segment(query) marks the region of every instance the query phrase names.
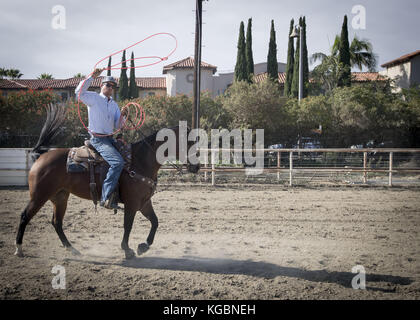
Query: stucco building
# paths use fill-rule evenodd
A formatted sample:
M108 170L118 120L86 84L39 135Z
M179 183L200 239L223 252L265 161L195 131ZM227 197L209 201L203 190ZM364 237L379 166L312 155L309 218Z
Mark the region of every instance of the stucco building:
M387 68L379 73L384 76L385 76L393 81L394 91L401 91L402 88L408 88L420 84L420 50L404 55L396 59L381 65L382 68Z

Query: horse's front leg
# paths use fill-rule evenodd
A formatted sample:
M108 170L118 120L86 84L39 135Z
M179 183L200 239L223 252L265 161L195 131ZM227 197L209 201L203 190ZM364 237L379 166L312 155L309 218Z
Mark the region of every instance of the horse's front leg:
M135 252L129 247L128 242L134 219L137 210L126 205L125 204L124 211L124 232L123 239L121 244L121 248L125 251L125 255L126 259L131 259L135 256Z
M158 219L155 213L150 199L140 210L145 217L151 222L151 228L149 234L147 238L146 243L142 243L138 245L137 253L140 255L144 253L149 250L150 245L153 243L156 231L158 227Z

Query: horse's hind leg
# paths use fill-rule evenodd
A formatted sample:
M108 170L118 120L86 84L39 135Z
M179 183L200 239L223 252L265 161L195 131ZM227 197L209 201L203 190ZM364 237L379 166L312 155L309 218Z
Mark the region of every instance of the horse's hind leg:
M63 245L66 249L71 250L73 254L80 255L80 252L73 248L71 244L64 233L62 226L63 219L66 211L69 196L69 192L62 190L55 195L51 200L53 204L54 210L52 220L51 222L59 237Z
M28 204L22 213L20 221L16 238L16 250L14 254L20 257L23 257L22 242L26 227L29 222L42 207L48 199L41 199L38 197L33 197Z
M143 207L140 211L141 211L144 216L151 222L151 228L149 234L147 238L146 243L142 243L138 245L137 253L140 255L148 251L154 240L155 234L158 227L158 219L155 213L150 199Z

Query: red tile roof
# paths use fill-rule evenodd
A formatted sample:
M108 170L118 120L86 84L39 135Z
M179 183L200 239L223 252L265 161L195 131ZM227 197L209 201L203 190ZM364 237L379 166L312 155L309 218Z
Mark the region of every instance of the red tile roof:
M78 85L83 79L84 78L71 78L67 79L57 80L53 88L58 89L72 88L76 88ZM100 78L101 80L100 76L99 78L93 80L92 84L91 82L91 87L100 87Z
M386 68L387 68L404 63L409 61L413 58L418 55L420 55L420 50L417 50L417 51L404 55L396 59L386 63L382 64L381 67Z
M75 89L82 79L80 78L71 78L67 79L18 79L14 80L4 79L0 79L0 89L21 89L19 90L30 89L36 90L43 89ZM136 78L136 83L139 88L144 89L166 89L166 77L143 77L141 78ZM357 82L380 81L384 81L387 79L376 72L352 72L352 81ZM267 77L267 73L266 72L254 75L254 82L258 83L264 81ZM286 73L282 72L278 72L278 80L281 85L284 85L286 78ZM99 77L93 81L90 87L93 88L99 88L101 83L101 77ZM118 84L119 82L119 78L115 78Z
M136 78L136 82L137 86L141 88L160 89L166 89L166 77L146 77L142 78Z
M27 89L27 87L15 81L6 79L0 79L0 89Z
M260 73L256 75L254 75L254 82L257 83L264 81L268 77L268 73L266 72L262 73ZM278 79L279 83L284 85L286 78L286 73L282 72L279 72L278 75Z
M378 73L379 72L352 72L352 81L355 82L361 82L380 81L386 81L386 78Z
M380 81L384 81L387 79L383 76L379 75L379 73L377 72L352 72L352 81L355 82L359 82ZM254 82L258 83L264 81L267 77L267 73L265 72L261 73L254 76ZM285 85L284 84L286 80L286 73L282 72L278 72L278 80L281 85ZM309 80L312 81L312 79Z
M184 59L165 66L163 68L163 74L167 74L167 71L172 70L178 68L187 68L189 69L194 68L194 58L190 57L188 57ZM217 71L217 67L209 64L203 61L201 61L201 68L204 69L209 69L213 71L213 75Z
M50 88L53 89L61 89L76 88L78 84L82 81L82 78L70 78L68 79L18 79L14 80L4 79L0 79L0 89L35 89L33 90ZM166 77L146 77L144 78L136 78L136 83L139 88L148 89L166 89ZM97 77L92 83L90 87L93 88L99 88L101 84L101 77ZM115 78L118 84L119 82L119 78Z
M32 89L34 90L46 88L50 88L53 83L57 81L58 80L52 79L17 79L13 80L7 79L1 79L0 82L0 88L21 89Z

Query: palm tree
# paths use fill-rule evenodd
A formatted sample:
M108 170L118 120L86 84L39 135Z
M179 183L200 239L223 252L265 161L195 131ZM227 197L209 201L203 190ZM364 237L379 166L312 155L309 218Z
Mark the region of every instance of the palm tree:
M0 68L0 79L4 79L2 78L7 76L7 69L3 68Z
M350 48L350 61L352 67L357 67L361 72L364 66L371 72L375 71L377 64L377 56L373 53L372 44L367 39L361 40L356 36L355 36L351 43ZM339 55L340 36L338 34L335 39L334 43L331 49L330 55L335 57ZM323 53L319 52L315 53L311 56L311 64L319 60L322 61L328 56Z
M12 79L18 79L24 74L20 73L20 70L16 69L9 69L7 70L6 71L7 77L11 78Z
M85 78L86 76L79 72L79 73L76 74L72 77L75 78Z
M363 66L366 66L370 72L374 72L376 70L377 62L377 56L373 52L372 44L367 40L361 40L355 36L350 46L351 62L353 67L358 67L361 72Z
M43 73L37 78L40 79L54 79L52 75L52 74Z
M339 60L338 55L333 55L327 56L325 55L322 59L321 63L313 69L312 73L312 77L315 82L319 84L321 89L326 93L331 91L338 86L339 80L342 76L345 70L344 66Z

